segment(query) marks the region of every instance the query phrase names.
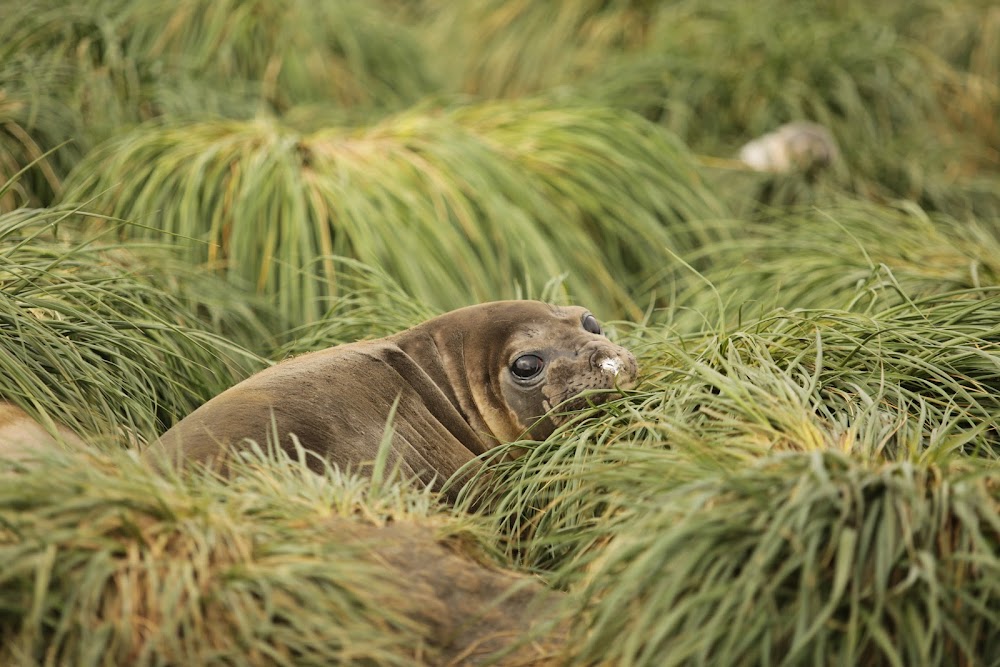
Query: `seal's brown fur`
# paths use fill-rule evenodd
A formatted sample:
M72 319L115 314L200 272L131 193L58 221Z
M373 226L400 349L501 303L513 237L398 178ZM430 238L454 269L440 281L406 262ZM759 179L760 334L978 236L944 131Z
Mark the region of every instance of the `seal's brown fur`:
M490 565L473 545L463 545L460 537L440 538L433 526L399 518L385 525L375 526L337 517L326 522L330 532L339 536L343 542L365 548L384 569L383 576L398 587L388 587L384 607L404 614L424 628L422 635L426 645L420 664L437 665L516 665L520 667L566 664L569 628L565 593L545 588L539 580Z
M62 443L74 447L82 447L82 441L73 433L61 425L55 425L55 436L47 430L37 421L16 405L4 400L0 400L0 459L24 460L36 454L58 446Z
M402 473L438 487L463 465L500 442L512 441L524 435L544 438L553 428L552 418L538 421L549 408L582 392L632 386L636 375L636 361L630 352L583 328L588 311L578 307L557 307L534 301L492 302L456 310L386 338L343 345L289 359L255 375L207 402L164 434L159 443L169 460L209 462L224 468L224 458L251 439L262 446L273 441L289 452L294 448L293 434L305 449L316 452L337 465L356 469L375 460L392 406L399 399L392 425L394 434L388 465L399 465ZM512 361L525 353L539 356L545 363L540 375L525 382L511 375Z

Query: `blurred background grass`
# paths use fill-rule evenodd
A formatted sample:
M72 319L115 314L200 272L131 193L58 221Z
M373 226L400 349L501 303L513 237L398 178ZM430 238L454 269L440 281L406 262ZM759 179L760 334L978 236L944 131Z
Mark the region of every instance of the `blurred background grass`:
M60 423L108 450L0 470L0 641L9 664L202 661L308 665L355 659L384 665L441 661L435 633L402 597L390 604L399 574L309 528L324 505L346 516L379 517L444 527L438 537L460 533L473 560L532 573L561 592L571 637L547 656L556 664L999 664L1000 629L1000 433L1000 9L986 0L865 2L629 0L356 0L151 3L147 0L0 0L0 330L0 395L48 426ZM477 513L434 509L395 482L366 493L365 482L254 463L240 490L195 478L157 487L115 450L144 444L210 396L285 355L399 330L452 307L513 296L586 304L641 360L641 386L602 411L584 411L521 459L494 462L482 486L468 491ZM744 143L795 120L817 122L831 131L839 157L825 171L756 173L735 158ZM299 486L313 492L309 513L287 500ZM350 642L315 618L352 628ZM372 594L341 595L362 578ZM410 499L387 511L382 493Z

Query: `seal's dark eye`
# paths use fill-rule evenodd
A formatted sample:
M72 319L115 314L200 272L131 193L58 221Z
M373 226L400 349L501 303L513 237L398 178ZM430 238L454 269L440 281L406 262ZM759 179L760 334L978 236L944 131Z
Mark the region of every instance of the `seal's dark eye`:
M514 376L522 380L531 378L539 374L544 366L544 362L539 356L531 354L527 354L519 357L514 361L511 367L511 371Z
M582 323L584 329L591 333L599 335L602 333L600 324L594 316L589 314L583 318Z

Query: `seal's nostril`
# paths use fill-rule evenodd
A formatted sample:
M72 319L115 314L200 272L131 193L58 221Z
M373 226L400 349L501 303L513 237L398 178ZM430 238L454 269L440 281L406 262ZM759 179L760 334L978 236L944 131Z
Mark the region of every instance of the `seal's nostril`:
M590 356L590 364L593 369L597 370L617 376L621 371L623 367L623 362L617 356L602 348L597 348Z
M606 358L600 363L600 367L606 372L611 373L616 376L620 373L622 364L618 359Z

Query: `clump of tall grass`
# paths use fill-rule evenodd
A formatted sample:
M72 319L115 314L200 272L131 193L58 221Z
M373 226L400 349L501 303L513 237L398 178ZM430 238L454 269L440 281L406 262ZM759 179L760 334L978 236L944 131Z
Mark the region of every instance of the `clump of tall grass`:
M65 3L43 0L30 5L5 2L6 21L0 32L0 54L10 57L21 54L44 56L55 65L72 66L80 78L71 95L85 95L83 101L113 100L119 103L104 112L118 110L135 119L159 112L156 90L164 91L180 83L198 81L209 99L220 99L218 89L232 87L254 92L258 99L278 111L291 105L313 102L374 108L413 102L433 86L421 51L410 31L375 4L355 0L324 5L296 0L259 0L249 3L188 0L167 5L131 0L99 0L67 7ZM188 99L182 106L197 111L206 100Z
M546 89L571 82L603 65L606 59L620 52L641 47L645 42L651 17L657 13L653 3L631 0L557 0L545 3L534 3L521 0L490 0L472 3L454 3L438 0L424 1L424 37L429 43L450 44L451 48L431 52L431 57L453 89L484 97L515 97L534 94Z
M234 464L232 480L224 481L206 473L180 478L158 476L123 453L49 452L26 467L0 462L0 587L0 660L6 665L62 664L135 665L224 663L257 665L446 664L498 654L520 664L561 649L561 635L552 630L559 617L560 597L542 592L536 582L481 564L474 545L476 525L443 509L430 494L388 479L376 484L330 469L317 476L301 461L251 457Z
M938 0L926 0L921 2L907 3L896 8L892 16L899 30L919 43L953 70L949 77L951 82L940 90L947 103L946 108L953 121L971 133L978 136L995 151L1000 148L1000 120L996 111L1000 101L1000 8L988 0L971 0L955 3ZM936 67L937 72L947 72L946 68ZM994 151L993 166L997 168L997 159Z
M88 200L105 213L142 224L123 228L131 235L158 238L177 236L199 240L191 249L195 261L222 262L225 269L274 299L286 319L303 324L323 314L325 299L340 293L334 255L352 257L381 268L415 298L440 309L541 291L546 282L563 277L571 298L605 314L639 315L647 279L661 271L665 249L681 252L721 236L716 221L726 210L700 181L686 150L667 133L633 115L591 107L555 109L531 102L518 105L485 105L443 109L425 108L394 116L378 124L357 129L331 128L304 135L273 119L147 125L120 136L89 154L76 168L67 185L67 200Z
M219 85L235 80L259 87L261 99L277 112L299 104L314 102L350 107L394 107L413 102L434 87L424 57L413 33L375 3L352 0L334 3L317 3L300 0L258 0L254 2L210 2L203 0L187 0L166 5L157 3L126 2L120 20L126 51L140 62L152 62L166 71L197 73L200 79Z
M1000 496L995 481L1000 459L1000 328L1000 297L995 289L982 288L936 295L862 313L838 309L776 310L734 326L682 336L657 324L634 328L623 337L639 358L643 383L621 399L580 414L543 443L515 443L524 455L509 461L501 457L514 449L499 447L489 475L465 492L495 527L496 547L515 562L584 597L576 628L575 662L651 665L703 662L764 664L832 659L853 664L979 664L1000 649L1000 610L996 606L1000 568Z
M812 208L770 209L740 223L742 230L739 240L710 243L687 259L703 254L704 278L693 275L687 267L678 267L670 274L676 289L675 307L690 309L689 326L700 326L693 314L706 315L718 309L721 298L728 322L776 308L843 308L857 312L883 309L906 301L959 290L1000 285L1000 230L993 219L956 219L940 214L930 214L911 204L881 206L840 196ZM707 279L715 289L704 287Z
M943 67L931 67L915 43L896 33L890 26L854 11L830 8L819 12L812 3L777 3L769 10L727 2L712 8L696 3L681 3L662 10L649 49L611 68L584 94L623 104L667 125L699 151L732 155L740 144L791 120L810 119L831 128L843 155L844 185L866 197L903 197L958 213L967 209L978 200L956 201L961 180L955 177L983 159L981 142L972 141L950 121L942 89L952 88L959 75Z
M36 206L50 203L61 188L63 179L81 154L80 148L69 140L81 131L81 114L58 100L56 90L67 83L65 72L46 63L40 63L28 57L12 57L0 62L0 190L0 212L10 211L21 206Z
M102 140L139 121L170 112L208 113L226 111L237 116L252 113L255 106L242 81L230 81L225 87L209 85L193 73L164 71L157 63L127 51L121 20L128 2L114 1L67 5L59 2L5 3L0 8L7 19L0 28L0 85L7 94L17 98L24 110L24 129L43 152L55 150L53 165L58 175L64 176L80 156ZM51 203L51 198L41 198L41 204Z
M673 130L696 151L720 157L734 155L741 144L790 121L813 120L831 129L845 158L838 166L838 186L872 199L903 197L942 211L994 215L1000 206L994 182L997 169L996 121L1000 92L993 72L996 48L994 11L973 0L946 8L947 36L941 34L934 1L873 9L867 3L851 2L817 8L815 3L778 1L755 5L722 0L715 2L642 3L638 2L494 2L444 6L429 19L428 35L446 34L449 43L478 38L450 59L452 86L486 97L544 94L559 100L575 98L633 110ZM970 54L954 53L956 44L969 45Z
M741 471L695 481L667 491L630 496L615 523L608 546L596 554L582 587L590 605L578 625L576 662L643 665L836 663L875 665L927 664L987 664L1000 652L1000 559L1000 491L995 482L996 468L956 462L939 466L898 463L873 466L833 452L771 456Z
M53 209L19 209L0 216L0 395L45 421L51 418L82 434L145 440L244 376L262 367L265 362L247 347L270 348L266 310L254 310L246 293L173 259L160 248L82 240L64 231L87 215L75 208Z
M189 1L166 4L127 0L104 0L70 5L52 0L27 3L0 1L0 13L6 18L0 29L0 145L9 155L0 154L0 182L44 152L58 149L55 155L20 182L32 204L48 204L71 165L96 144L137 123L162 116L248 118L261 111L282 112L308 103L371 113L412 103L434 87L421 49L408 28L372 2L313 3L295 0L260 0L253 3Z
M326 301L327 309L319 319L291 328L282 334L282 344L272 356L276 359L361 340L385 337L416 325L441 313L415 299L380 269L346 258L336 258L340 293Z

